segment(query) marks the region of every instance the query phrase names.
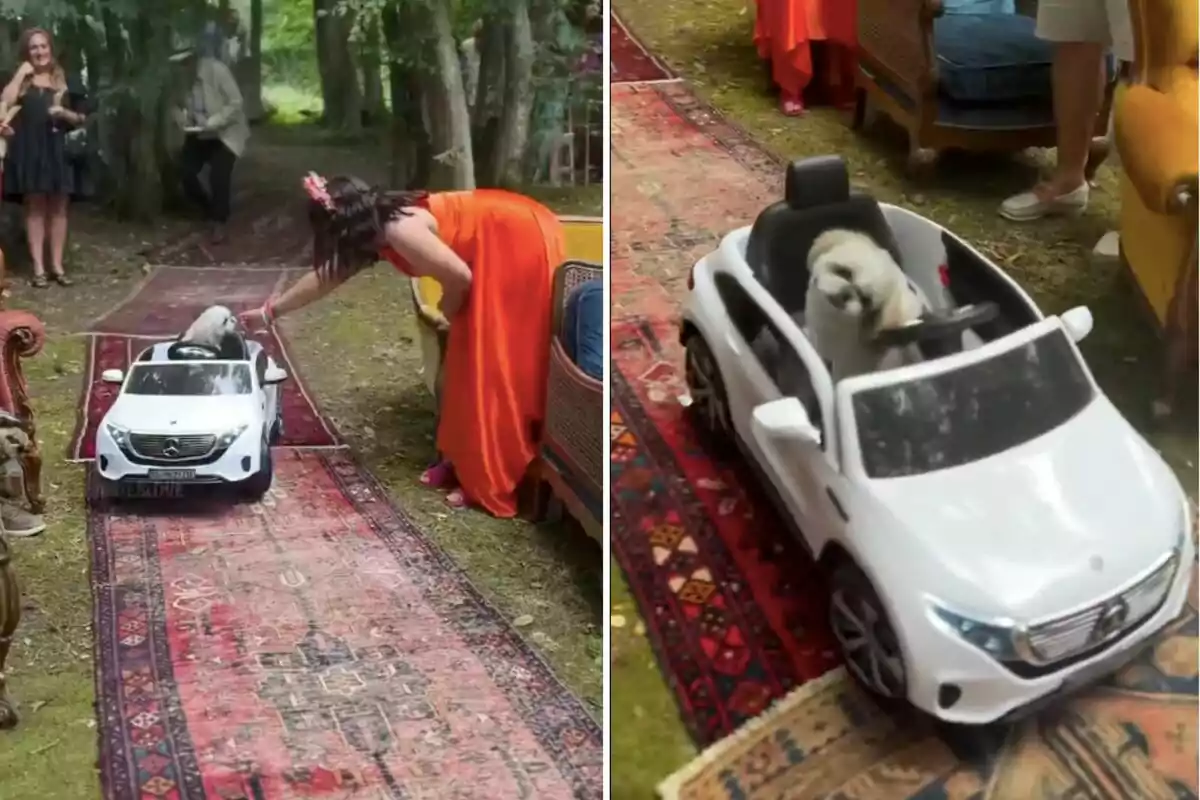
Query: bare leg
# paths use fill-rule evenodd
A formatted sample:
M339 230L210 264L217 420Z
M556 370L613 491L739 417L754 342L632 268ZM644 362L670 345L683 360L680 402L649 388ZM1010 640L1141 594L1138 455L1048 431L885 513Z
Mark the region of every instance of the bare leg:
M65 195L53 195L47 198L47 212L49 227L51 258L50 272L58 279L65 279L64 264L64 256L68 227L68 208L69 198Z
M1052 177L1029 190L1009 198L1001 204L1000 215L1014 221L1034 220L1051 214L1080 214L1087 208L1089 188L1086 176L1096 118L1103 101L1105 83L1104 60L1105 46L1094 42L1058 42L1055 46L1053 70L1053 102L1056 125L1057 165Z
M47 206L47 199L45 195L28 195L25 199L25 222L28 245L33 267L35 282L39 279L44 281L45 271L44 261L45 249Z
M1106 78L1104 61L1105 47L1097 42L1057 43L1053 66L1053 98L1057 135L1057 166L1053 177L1036 191L1047 200L1072 191L1084 184L1086 167L1098 113L1102 105Z

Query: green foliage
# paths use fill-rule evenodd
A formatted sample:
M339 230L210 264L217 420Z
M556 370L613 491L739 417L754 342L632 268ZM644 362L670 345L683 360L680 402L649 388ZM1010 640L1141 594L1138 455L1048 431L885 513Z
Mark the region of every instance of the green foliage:
M262 47L263 83L283 85L298 91L312 92L319 88L319 77L315 45L313 0L263 0L264 24Z

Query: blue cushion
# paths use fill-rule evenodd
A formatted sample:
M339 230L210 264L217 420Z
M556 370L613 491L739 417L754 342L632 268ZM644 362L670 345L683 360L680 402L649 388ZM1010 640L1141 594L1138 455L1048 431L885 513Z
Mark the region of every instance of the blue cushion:
M604 349L603 344L604 306L603 281L595 279L581 284L568 297L563 320L563 344L568 356L587 375L597 380L603 380Z
M1015 14L1015 0L944 0L943 5L946 14Z
M955 13L937 18L934 22L934 35L940 92L955 103L995 103L1050 99L1052 90L1051 75L1053 44L1035 37L1035 19L1016 14L971 14Z

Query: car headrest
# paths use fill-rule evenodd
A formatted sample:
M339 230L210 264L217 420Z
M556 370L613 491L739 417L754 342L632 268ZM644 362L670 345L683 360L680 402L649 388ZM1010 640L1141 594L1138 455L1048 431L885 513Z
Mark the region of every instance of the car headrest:
M785 179L785 200L788 207L797 210L847 200L850 196L849 172L844 161L840 156L822 156L810 158L794 160L787 167Z
M222 359L231 360L248 360L249 356L249 351L247 343L244 337L240 334L236 332L226 332L222 337L220 347L220 355Z
M868 234L901 263L899 250L893 233L878 203L866 194L851 194L847 166L839 156L823 156L794 161L787 167L785 181L785 200L773 204L759 214L748 237L746 257L748 265L762 284L790 314L803 309L809 280L807 261L809 251L815 239L827 230L841 228Z

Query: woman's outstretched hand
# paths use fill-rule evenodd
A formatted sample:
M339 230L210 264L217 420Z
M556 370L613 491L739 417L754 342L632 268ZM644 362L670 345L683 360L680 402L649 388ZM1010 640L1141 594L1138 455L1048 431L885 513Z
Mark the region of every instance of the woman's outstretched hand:
M267 330L269 327L269 318L267 313L265 307L261 307L245 311L238 314L238 321L248 332L255 333Z

